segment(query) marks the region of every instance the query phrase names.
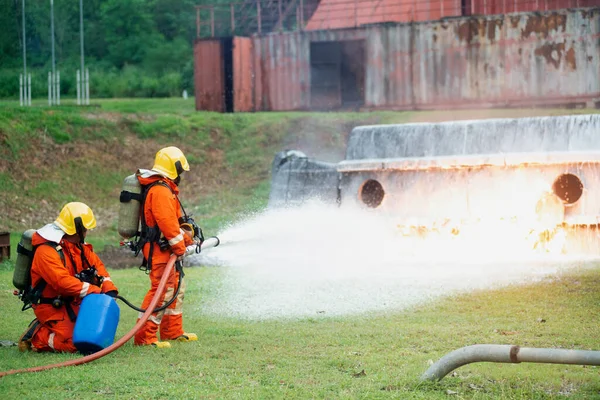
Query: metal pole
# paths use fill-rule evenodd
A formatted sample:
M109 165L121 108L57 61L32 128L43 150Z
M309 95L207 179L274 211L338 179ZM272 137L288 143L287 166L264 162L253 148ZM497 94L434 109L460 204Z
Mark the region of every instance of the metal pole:
M48 72L48 105L51 106L52 104L52 86L53 88L52 81L52 72Z
M211 6L211 36L214 37L215 33L214 12L214 8L215 7Z
M261 31L261 9L260 0L258 0L256 4L257 4L257 14L258 32L260 35Z
M196 18L197 38L200 38L200 11L199 7L196 7Z
M77 70L76 74L77 90L77 105L81 105L81 90L82 86L81 83L80 70Z
M282 31L283 31L282 11L282 1L280 0L278 0L278 18L279 30Z
M27 75L26 54L26 38L25 17L25 0L22 0L22 29L23 33L22 36L23 58L23 67L24 69L23 74L23 79L25 79Z
M233 3L230 3L230 7L231 25L231 31L232 35L234 34L235 30L235 16L234 7Z
M56 104L56 96L55 87L56 83L55 64L55 56L54 33L54 21L53 4L53 0L50 0L51 10L51 43L52 63L52 67L53 87L54 96L53 97L53 104Z
M82 74L85 69L84 68L84 37L83 16L83 0L80 0L80 40L81 62L81 72ZM82 87L81 89L77 88L82 92L83 92Z
M19 92L20 106L24 106L23 101L24 95L23 97L24 92L23 81L23 74L20 74L19 79Z

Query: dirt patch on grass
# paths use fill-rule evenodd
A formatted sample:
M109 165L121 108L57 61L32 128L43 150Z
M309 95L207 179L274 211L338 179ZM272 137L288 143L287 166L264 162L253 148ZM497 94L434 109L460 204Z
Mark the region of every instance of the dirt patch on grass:
M135 267L136 268L140 266L142 262L142 255L140 254L136 257L134 256L134 252L125 247L107 245L101 250L96 252L104 264L110 269L122 269Z

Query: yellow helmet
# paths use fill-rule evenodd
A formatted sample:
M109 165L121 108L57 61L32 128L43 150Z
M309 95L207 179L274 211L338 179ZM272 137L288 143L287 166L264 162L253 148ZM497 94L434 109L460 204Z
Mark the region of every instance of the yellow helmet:
M171 179L174 180L184 171L189 171L189 165L187 160L183 153L179 148L172 146L161 149L157 152L152 170L159 172Z
M83 203L79 202L70 202L63 207L58 217L53 223L67 234L72 235L78 233L77 225L79 219L83 228L90 229L96 228L96 220L90 207Z

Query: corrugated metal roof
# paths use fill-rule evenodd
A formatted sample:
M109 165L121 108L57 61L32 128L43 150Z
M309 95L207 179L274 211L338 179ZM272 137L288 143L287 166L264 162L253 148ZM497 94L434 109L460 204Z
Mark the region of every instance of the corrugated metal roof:
M313 15L308 22L305 28L307 30L338 29L379 23L394 22L404 22L434 20L445 17L462 15L461 0L407 0L403 1L393 0L322 0Z

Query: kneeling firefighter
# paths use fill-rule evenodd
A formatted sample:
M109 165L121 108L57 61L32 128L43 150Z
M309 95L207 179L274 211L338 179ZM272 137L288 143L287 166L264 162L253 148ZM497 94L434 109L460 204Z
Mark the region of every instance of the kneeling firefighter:
M39 352L51 351L62 352L77 352L73 342L73 333L81 302L84 297L90 294L104 293L113 297L117 296L118 292L101 260L94 252L90 244L85 243L86 232L97 225L93 212L86 204L79 202L72 202L65 205L55 221L37 230L31 237L32 252L22 248L17 250L21 253L26 252L30 261L27 277L31 285L20 295L25 303L24 309L32 307L36 317L19 340L20 351L33 350Z
M167 308L154 313L135 335L134 345L152 345L162 349L170 347L169 340L188 341L197 341L197 334L184 332L182 310L185 288L181 264L187 246L201 243L203 239L201 230L185 212L178 198L181 176L184 171L189 171L188 161L180 149L176 147L166 147L156 153L154 165L151 170L139 169L135 175L143 189L140 213L141 230L139 240L135 247L143 252L144 259L142 267L149 272L151 286L142 303L142 308L146 310L155 295L160 281L171 254L178 255L178 265L171 273L164 291L159 299L159 305L164 305L172 301ZM156 337L160 329L160 342Z

